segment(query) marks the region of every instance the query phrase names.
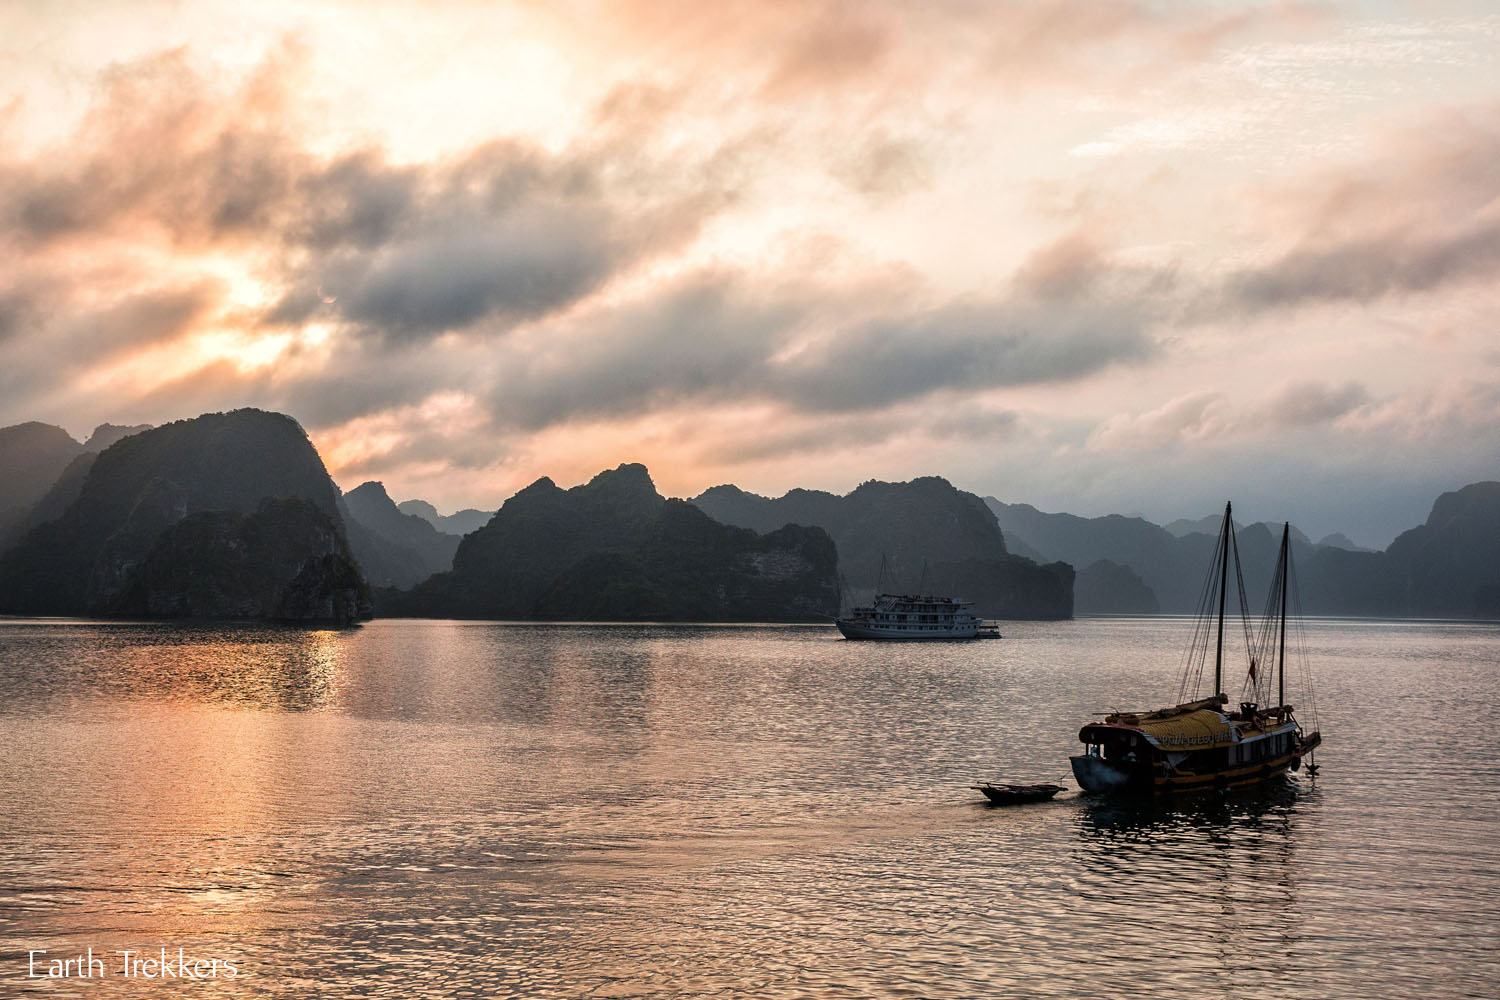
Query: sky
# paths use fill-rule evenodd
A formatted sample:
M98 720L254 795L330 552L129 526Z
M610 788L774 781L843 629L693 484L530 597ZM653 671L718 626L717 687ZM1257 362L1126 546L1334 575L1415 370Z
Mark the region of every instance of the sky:
M662 492L685 497L726 481L763 494L937 474L972 492L1058 511L1200 517L1234 497L1237 511L1379 546L1423 519L1437 494L1500 473L1500 8L1481 3L778 1L83 3L54 0L0 5L0 424L42 419L84 437L97 422L154 423L246 405L285 411L301 421L344 489L375 478L396 498L489 509L543 474L566 486L625 461L645 462Z

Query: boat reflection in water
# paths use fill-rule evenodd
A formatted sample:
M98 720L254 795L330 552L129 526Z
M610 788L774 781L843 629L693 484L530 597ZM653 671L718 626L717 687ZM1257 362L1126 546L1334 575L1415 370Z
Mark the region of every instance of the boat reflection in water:
M1257 631L1251 626L1230 506L1226 505L1214 562L1204 588L1193 642L1184 661L1178 705L1141 712L1113 712L1079 730L1087 752L1070 758L1074 775L1084 791L1178 794L1255 786L1297 770L1320 743L1310 676L1302 656L1302 675L1312 730L1304 731L1286 697L1286 655L1289 594L1295 594L1288 523L1284 525L1279 559L1265 613ZM1238 709L1230 712L1223 686L1225 613L1230 561L1234 561L1248 665ZM1207 698L1184 700L1190 691L1201 691L1210 644L1214 648L1213 691Z

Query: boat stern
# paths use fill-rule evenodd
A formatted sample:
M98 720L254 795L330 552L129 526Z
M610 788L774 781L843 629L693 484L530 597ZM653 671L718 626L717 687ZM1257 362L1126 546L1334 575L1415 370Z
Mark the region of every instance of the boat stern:
M1130 774L1096 754L1083 754L1069 757L1075 779L1084 792L1097 793L1125 790L1130 785Z

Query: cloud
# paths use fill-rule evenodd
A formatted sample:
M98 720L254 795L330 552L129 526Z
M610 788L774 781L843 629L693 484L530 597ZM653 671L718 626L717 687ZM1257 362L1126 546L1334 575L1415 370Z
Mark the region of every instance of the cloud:
M68 252L119 239L168 251L252 253L261 260L256 280L281 292L264 317L272 324L296 324L317 316L342 322L365 334L398 340L430 337L487 323L493 329L569 307L665 248L681 244L725 201L705 173L691 163L656 164L582 144L554 153L522 140L500 140L418 165L392 163L375 147L320 156L303 143L294 93L299 57L295 47L277 52L238 88L223 94L191 69L180 50L112 70L99 102L65 143L22 162L0 164L0 214L16 254Z
M1491 465L1496 454L1497 430L1500 426L1500 380L1469 378L1449 378L1437 385L1397 394L1369 402L1346 413L1338 422L1341 429L1371 442L1379 449L1388 449L1395 440L1441 446L1458 443L1464 446L1476 446L1481 453L1487 452Z
M20 332L24 325L28 324L34 317L36 306L30 295L16 289L7 289L0 292L0 346Z
M968 401L934 410L914 405L870 412L830 414L775 414L775 419L719 430L701 446L700 460L707 464L738 464L807 457L832 453L895 448L922 452L947 442L991 445L1016 433L1020 420L1018 413Z
M752 282L739 273L695 274L666 289L627 304L578 315L565 325L540 328L504 346L495 363L494 409L500 424L529 430L569 420L632 415L686 403L773 402L795 413L830 413L880 410L937 394L1076 380L1113 365L1148 360L1156 350L1143 317L1126 304L1102 299L1059 304L1021 296L981 302L924 303L920 292L894 288L883 295L791 282Z
M844 328L775 369L771 383L777 393L808 410L845 410L870 408L913 399L946 389L979 389L1074 380L1119 363L1145 360L1156 350L1139 317L1101 303L1049 304L1018 300L949 304L926 310L878 318Z
M876 6L853 3L825 4L787 44L777 65L763 87L763 93L773 98L805 96L807 92L864 80L881 69L894 46L890 26L884 23Z
M1488 103L1426 116L1421 126L1390 131L1360 162L1341 164L1335 171L1319 170L1262 192L1268 223L1291 235L1287 248L1259 263L1232 273L1225 284L1228 301L1255 310L1337 301L1373 302L1390 295L1431 292L1448 285L1491 278L1500 272L1500 160L1500 105Z
M1270 422L1284 426L1312 426L1327 423L1353 410L1369 401L1370 395L1364 384L1351 380L1337 385L1320 381L1298 381L1287 384L1274 394L1262 411Z
M987 60L994 76L1015 86L1075 87L1111 78L1117 86L1141 87L1186 70L1209 59L1225 44L1248 38L1294 34L1328 15L1326 6L1303 3L1252 4L1238 9L1220 9L1207 5L1165 5L1133 0L1104 4L1081 0L1044 0L1040 3L995 5L989 9L991 47Z
M197 282L185 287L148 289L111 300L98 309L82 313L73 320L65 341L77 350L60 352L62 362L77 365L95 363L116 353L144 344L175 339L191 329L219 303L221 291L213 282Z
M1251 308L1286 307L1306 302L1347 300L1369 302L1391 294L1425 292L1450 283L1492 276L1500 269L1500 217L1471 224L1443 227L1446 231L1420 232L1412 229L1394 230L1291 251L1265 266L1241 273L1231 281L1232 296ZM1500 197L1500 182L1495 193Z
M883 132L876 132L836 166L834 173L853 189L873 199L887 199L931 186L934 181L934 167L923 143L914 139L893 137Z
M1173 399L1154 409L1136 415L1120 414L1103 421L1088 437L1087 446L1092 451L1156 449L1183 443L1214 438L1225 432L1230 425L1226 397L1221 392L1204 390L1192 392Z

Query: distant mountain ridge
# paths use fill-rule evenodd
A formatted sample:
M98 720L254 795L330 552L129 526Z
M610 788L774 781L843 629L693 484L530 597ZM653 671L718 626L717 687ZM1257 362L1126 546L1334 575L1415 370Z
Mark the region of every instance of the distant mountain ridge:
M119 426L107 423L98 425L85 443L80 444L63 428L36 422L0 428L0 552L4 552L30 528L58 514L72 500L98 453L121 439L148 429L150 425ZM60 484L66 485L54 496Z
M441 515L432 504L420 499L405 500L395 506L403 513L418 516L432 525L438 530L447 534L459 536L468 534L486 524L495 512L468 508L456 512L450 515Z
M1500 482L1488 481L1471 484L1437 497L1425 523L1400 534L1384 552L1355 552L1332 547L1320 548L1300 575L1305 606L1320 613L1405 617L1469 617L1500 618Z
M940 477L924 477L903 483L867 481L845 496L797 488L774 500L727 485L715 486L690 501L718 521L763 531L789 524L816 526L830 533L838 549L841 572L856 601L867 599L878 586L882 561L888 570L884 589L916 588L925 564L930 589L953 593L975 602L978 613L995 618L1067 618L1073 610L1073 568L1061 563L1043 565L1010 552L994 516L977 496L961 491Z
M1360 549L1340 534L1315 544L1293 526L1293 551L1305 611L1313 614L1500 618L1500 485L1484 481L1438 497L1426 523L1399 536L1384 553ZM1216 541L1217 523L1202 533L1212 519L1172 522L1180 535L1138 517L1107 516L1092 518L1042 512L1027 504L1008 504L988 496L986 502L1009 537L1050 556L1081 564L1076 602L1080 613L1130 613L1144 605L1141 588L1119 576L1112 567L1128 567L1165 613L1194 612ZM1263 522L1235 527L1251 604L1267 590L1281 526Z
M72 461L84 452L84 447L62 428L34 421L0 428L0 552L7 547L6 542L22 525L33 507L48 491Z
M409 592L384 592L377 599L382 614L521 619L757 621L816 620L838 613L837 554L827 534L815 528L788 528L766 534L720 524L685 502L665 499L657 492L644 465L625 464L565 491L543 477L510 498L485 526L462 538L451 571L431 578Z
M1139 517L1086 518L976 497L935 476L904 483L867 482L846 496L801 488L774 499L719 485L689 502L665 500L642 466L623 465L569 491L539 479L493 515L471 509L451 516L485 520L463 541L432 524L436 509L418 499L397 507L378 482L340 494L300 425L284 415L241 409L157 427L100 424L83 444L61 428L34 422L0 429L0 529L0 611L69 614L189 614L301 618L326 612L342 619L369 613L367 580L387 588L381 598L402 613L537 617L815 617L836 608L838 587L820 576L836 559L855 595L871 593L885 555L888 588L914 587L925 562L929 586L972 598L992 617L1057 617L1080 614L1194 611L1215 542L1217 518L1176 521L1164 528ZM1480 481L1437 497L1425 523L1402 534L1383 552L1364 550L1337 532L1314 544L1293 527L1293 545L1305 608L1310 613L1393 616L1500 617L1500 484ZM1236 525L1250 603L1265 589L1275 557L1279 525ZM835 547L827 560L819 538Z
M443 533L421 517L400 512L381 483L370 481L344 494L342 498L346 517L378 537L385 544L377 554L367 539L360 537L355 548L372 581L378 585L408 588L435 574L449 570L460 541L458 537Z

